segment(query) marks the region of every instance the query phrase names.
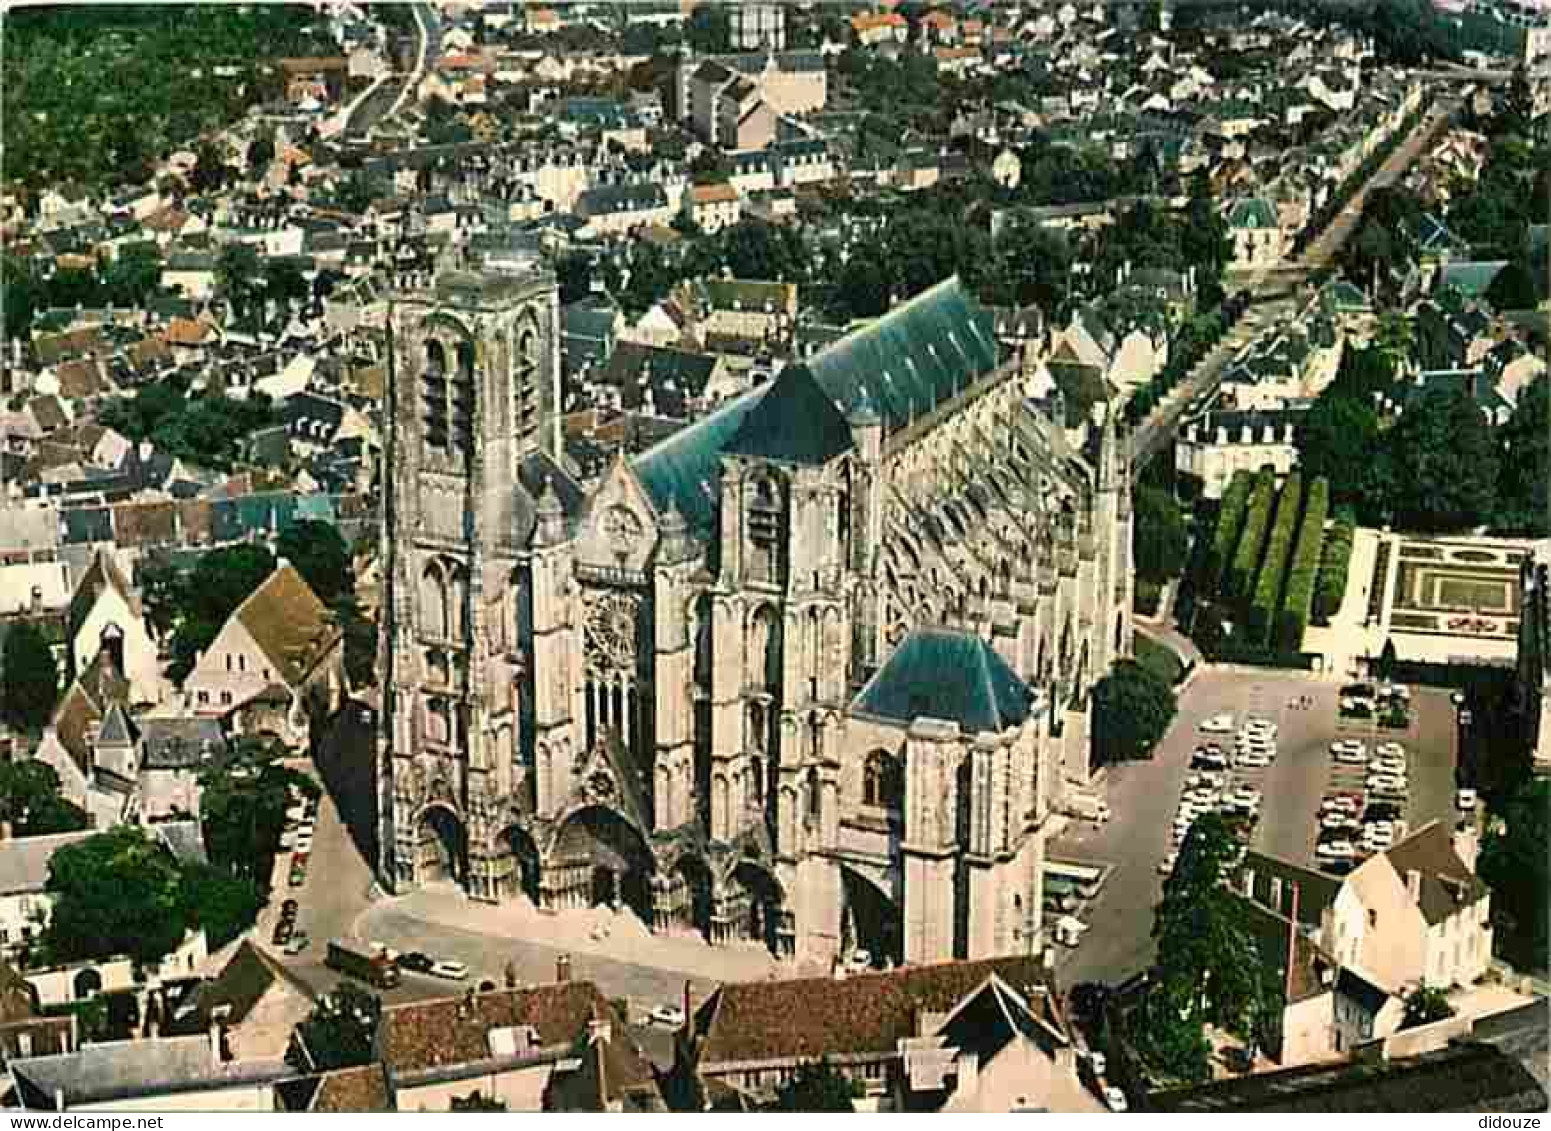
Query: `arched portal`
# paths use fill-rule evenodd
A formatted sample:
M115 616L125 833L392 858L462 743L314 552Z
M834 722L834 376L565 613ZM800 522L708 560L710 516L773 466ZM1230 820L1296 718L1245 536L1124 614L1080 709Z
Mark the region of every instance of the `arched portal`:
M656 868L650 851L640 832L615 810L597 804L573 812L563 823L550 854L550 870L556 878L557 895L563 906L606 906L618 909L628 906L649 925L652 921L651 878Z
M721 910L726 929L734 940L761 942L775 954L780 955L784 952L783 927L785 896L779 881L764 867L754 860L745 859L738 862L728 877Z
M709 868L700 857L686 853L674 864L670 878L670 904L673 923L677 928L694 931L710 939L713 911L712 875Z
M522 828L513 826L499 834L496 846L499 852L507 856L510 870L506 873L504 895L514 898L525 897L536 905L540 903L540 881L541 865L537 846L530 834Z
M73 992L76 1000L86 1000L96 996L102 990L103 982L101 974L96 968L86 967L76 974L73 981Z
M902 917L896 903L872 881L853 869L842 865L840 869L842 882L841 938L844 958L865 950L874 966L901 963L903 955Z
M467 876L467 850L466 833L462 822L454 812L445 805L433 804L422 811L416 824L417 836L416 875L421 884L442 882L465 883Z

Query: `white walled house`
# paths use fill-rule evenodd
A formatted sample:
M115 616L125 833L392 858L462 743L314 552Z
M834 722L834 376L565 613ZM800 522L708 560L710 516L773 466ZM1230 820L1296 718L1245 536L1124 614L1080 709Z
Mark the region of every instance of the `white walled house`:
M292 566L284 562L237 608L200 659L183 687L190 706L198 715L238 715L238 731L269 732L291 745L306 743L310 711L330 712L344 689L342 634L326 608Z
M156 704L164 697L166 686L155 641L151 638L138 600L108 551L100 549L74 589L69 608L69 627L71 672L85 671L103 648L108 650L128 683L131 703Z

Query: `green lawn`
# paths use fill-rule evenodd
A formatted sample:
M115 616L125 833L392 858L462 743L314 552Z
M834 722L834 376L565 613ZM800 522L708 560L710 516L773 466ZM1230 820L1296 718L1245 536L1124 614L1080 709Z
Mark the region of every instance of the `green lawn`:
M1171 686L1178 680L1183 670L1182 665L1173 651L1139 632L1134 637L1136 658L1139 663L1161 677Z

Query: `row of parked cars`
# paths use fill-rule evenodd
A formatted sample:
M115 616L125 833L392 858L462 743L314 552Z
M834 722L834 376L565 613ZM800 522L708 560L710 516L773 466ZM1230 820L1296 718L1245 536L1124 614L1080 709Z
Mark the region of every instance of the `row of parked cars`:
M1217 813L1229 819L1245 840L1259 818L1263 797L1262 790L1251 782L1231 779L1229 770L1259 770L1269 766L1275 758L1277 727L1272 720L1251 717L1239 728L1231 751L1215 743L1203 744L1195 750L1192 760L1193 775L1187 779L1173 826L1171 851L1157 867L1161 875L1171 873L1177 860L1178 849L1197 818L1207 813ZM1232 716L1214 716L1202 723L1201 730L1210 733L1233 733Z
M1402 744L1394 741L1379 742L1371 751L1364 740L1350 738L1334 740L1329 749L1335 766L1365 770L1363 789L1335 790L1323 797L1317 816L1319 830L1315 852L1316 863L1327 870L1346 871L1366 857L1384 851L1405 835L1406 825L1403 816L1409 798L1408 753Z
M299 888L305 884L315 827L317 808L317 800L305 798L293 789L290 806L286 813L286 823L281 844L291 850L291 860L287 884L292 888Z

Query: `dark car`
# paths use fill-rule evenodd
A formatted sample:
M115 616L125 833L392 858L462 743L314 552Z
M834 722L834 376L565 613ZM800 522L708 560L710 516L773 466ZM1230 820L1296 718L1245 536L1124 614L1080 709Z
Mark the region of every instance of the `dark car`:
M435 964L435 960L425 953L416 951L401 955L398 960L398 965L404 970L416 973L428 973Z
M288 920L281 920L276 926L272 935L272 944L276 946L284 946L291 938L293 931L293 923Z
M299 904L297 900L293 898L288 898L281 904L281 911L283 915L288 915L293 916L299 911Z

